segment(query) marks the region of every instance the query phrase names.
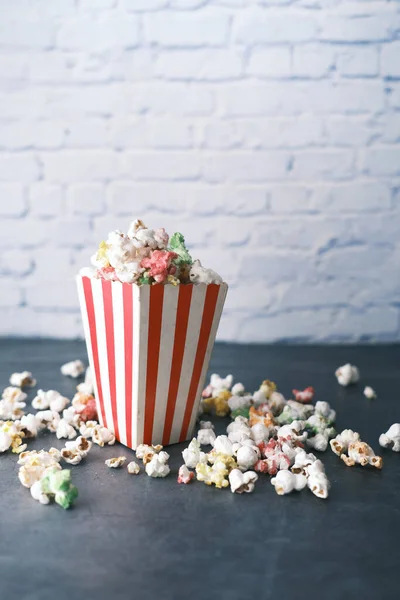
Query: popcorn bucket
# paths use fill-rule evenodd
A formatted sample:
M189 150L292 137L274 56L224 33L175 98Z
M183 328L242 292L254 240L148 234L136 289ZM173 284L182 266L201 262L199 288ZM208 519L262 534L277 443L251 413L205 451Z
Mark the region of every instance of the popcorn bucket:
M228 288L227 284L149 285L140 286L113 281L77 276L77 282L89 361L94 377L94 387L100 423L114 432L117 440L134 450L141 443L166 445L185 441L192 437L210 357Z

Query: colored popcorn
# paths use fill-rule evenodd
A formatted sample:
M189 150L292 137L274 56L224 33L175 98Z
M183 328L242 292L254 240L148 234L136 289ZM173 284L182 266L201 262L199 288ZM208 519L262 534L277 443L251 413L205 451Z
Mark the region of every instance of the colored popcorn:
M75 360L64 364L61 367L61 372L64 376L68 376L73 378L77 378L85 372L85 366L81 360Z
M377 397L377 395L375 391L372 387L368 386L367 385L364 389L363 393L366 398L371 399L376 399Z
M134 461L132 461L128 463L127 468L128 473L131 474L136 475L140 473L140 468L139 464Z
M390 426L387 432L380 435L379 439L379 443L382 447L391 449L395 452L400 452L400 423L395 423Z
M292 390L292 392L296 401L299 402L306 404L311 402L313 400L315 393L315 391L313 387L309 386L302 391L295 389Z
M13 373L10 377L10 382L11 386L20 387L18 388L29 387L34 387L36 384L36 379L34 379L31 372L27 371L24 371L20 373Z
M195 476L194 472L189 470L186 465L183 465L179 468L177 482L181 484L188 484L192 481Z
M109 467L110 468L120 468L126 461L126 457L124 456L121 456L117 457L105 460L105 465Z
M358 368L348 363L340 367L336 370L335 375L339 384L346 387L346 386L357 383L360 377Z
M43 504L48 504L52 499L63 508L66 509L70 508L78 495L78 491L76 487L71 484L71 472L68 470L59 470L56 468L50 468L39 481L35 482L31 488L31 496Z

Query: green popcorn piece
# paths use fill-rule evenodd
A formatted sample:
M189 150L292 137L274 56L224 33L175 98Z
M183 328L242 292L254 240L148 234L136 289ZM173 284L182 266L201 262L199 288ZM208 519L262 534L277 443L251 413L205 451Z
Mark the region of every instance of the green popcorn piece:
M193 260L185 244L185 238L181 233L177 232L171 236L169 243L169 250L174 252L179 256L172 261L177 265L185 264L192 264Z
M43 493L54 496L55 502L67 510L71 506L78 495L78 491L76 487L71 484L71 471L66 469L64 470L58 470L55 468L49 471L41 480Z
M78 496L78 490L75 485L70 484L69 489L65 491L60 491L55 494L55 502L61 506L62 508L66 509L70 508L75 500Z
M231 412L231 418L234 419L238 416L242 416L246 418L249 418L249 411L250 407L244 407L236 409L235 410Z

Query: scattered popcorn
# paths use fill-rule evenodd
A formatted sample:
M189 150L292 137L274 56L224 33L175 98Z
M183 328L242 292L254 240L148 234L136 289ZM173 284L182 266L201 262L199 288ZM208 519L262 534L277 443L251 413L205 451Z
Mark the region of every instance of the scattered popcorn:
M136 475L140 473L140 466L134 461L132 461L128 463L127 468L129 474L131 474Z
M77 378L85 372L85 366L81 360L73 360L75 361L68 362L61 366L61 372L64 376L68 376L73 378Z
M360 436L358 432L355 432L350 429L345 429L333 439L329 442L332 450L336 455L340 456L344 453L347 452L349 444L356 442L360 440Z
M229 474L229 481L232 493L249 493L253 492L258 477L257 473L252 471L248 471L244 473L238 469L233 469Z
M78 491L76 487L71 484L71 472L68 470L59 470L56 468L51 468L43 475L41 479L33 484L31 488L32 497L43 504L48 504L52 498L56 503L65 509L70 508L78 495Z
M146 444L141 444L137 446L136 453L136 457L142 460L145 465L150 462L154 455L154 454L158 453L163 449L163 445L150 446Z
M56 434L57 438L60 439L65 438L69 439L73 439L77 434L76 430L64 419L60 419L60 420L57 427Z
M200 421L199 424L199 428L202 429L209 429L214 430L214 426L211 421Z
M236 453L236 459L239 469L243 471L253 468L256 463L260 457L260 453L257 446L242 445L238 449Z
M400 452L400 423L395 423L390 426L387 432L380 435L379 439L379 443L382 447L387 448L391 448L395 452Z
M97 408L95 399L92 395L81 392L77 392L72 400L72 405L76 413L80 415L80 419L83 421L89 421L98 420Z
M216 438L214 444L214 451L217 453L225 454L229 456L233 456L233 450L232 443L226 435L221 435L217 437Z
M245 394L245 388L243 384L239 382L232 386L231 391L233 396L240 396Z
M50 449L49 453L43 450L38 452L36 451L23 452L19 455L18 464L21 465L18 475L20 482L25 487L31 488L33 484L37 482L46 474L49 469L56 469L61 470L59 463L61 457L59 452L55 449Z
M189 278L191 283L200 284L222 284L223 280L214 270L202 267L200 260L195 260L192 264L190 269Z
M296 474L288 470L280 470L275 477L271 478L271 483L275 488L276 493L279 495L283 495L288 494L295 490L296 491L301 491L307 484L307 479L304 474Z
M183 458L185 465L189 468L195 468L200 463L206 463L206 457L205 453L200 450L200 445L196 438L193 438L189 445L182 453Z
M110 468L120 468L126 461L126 457L124 456L119 456L119 457L108 459L105 462L106 466Z
M15 420L20 419L23 415L23 409L26 405L25 401L27 397L27 394L21 391L21 389L17 387L8 387L3 390L2 397L0 401L0 419L7 420Z
M189 470L186 465L182 465L179 469L178 473L178 477L177 479L178 483L183 484L189 484L195 476L194 472Z
M215 373L211 375L209 385L205 389L202 394L203 398L208 398L217 396L220 392L224 391L228 391L231 389L233 381L233 375L229 374L225 378L221 378L219 375Z
M36 379L34 379L31 372L27 371L24 371L20 373L13 373L10 378L10 382L11 386L20 387L18 388L29 387L34 387L36 384Z
M347 466L354 466L355 464L359 464L362 466L370 465L376 467L377 469L381 469L383 465L383 461L381 457L376 455L371 447L367 443L359 441L349 443L347 451L348 456L342 453L340 457Z
M301 474L306 475L307 473L306 468L311 464L317 460L313 454L309 453L307 454L305 450L301 450L296 454L293 466L291 468L292 473L297 474Z
M377 395L373 388L369 386L366 386L364 389L364 396L369 399L376 399L377 397Z
M54 390L50 390L46 391L39 389L36 396L32 401L32 405L34 409L40 410L44 410L49 409L53 411L59 412L63 411L65 407L69 404L69 400L61 395L58 391Z
M228 403L229 409L233 412L244 408L248 408L251 406L252 400L252 396L248 396L233 395L228 399Z
M92 435L95 428L99 425L97 421L87 421L83 423L79 426L79 431L81 435L87 438L92 438Z
M311 402L314 398L315 392L314 388L311 386L309 386L302 391L295 389L292 390L292 392L296 401L299 402L306 404Z
M335 373L338 383L343 386L347 386L358 382L360 377L358 368L348 363L338 368Z
M89 395L93 395L94 393L94 388L92 375L90 366L86 370L84 382L79 383L77 386L77 391L84 394Z
M169 458L169 454L164 451L160 451L159 453L155 453L150 461L146 465L145 469L148 476L156 478L159 477L165 477L170 473L170 468L167 463Z
M101 447L103 447L105 444L112 445L115 443L115 435L111 431L101 425L97 425L93 428L91 437L93 442Z
M197 480L203 482L207 485L215 485L215 487L219 489L224 488L229 486L229 482L227 478L229 472L225 465L222 462L218 461L211 466L203 462L199 462L196 466L196 474Z
M92 447L92 443L86 437L80 436L73 441L66 442L65 447L61 451L61 456L67 463L75 465L80 463L82 459L86 457Z
M48 409L49 410L38 411L35 416L42 423L43 427L48 429L49 432L56 433L61 418L59 413L57 411L53 411Z
M40 431L46 427L42 420L36 415L30 413L22 416L21 421L20 419L21 427L25 433L26 437L36 437Z
M213 446L216 438L216 435L212 429L205 428L199 430L197 436L197 441L198 441L200 445L209 445Z

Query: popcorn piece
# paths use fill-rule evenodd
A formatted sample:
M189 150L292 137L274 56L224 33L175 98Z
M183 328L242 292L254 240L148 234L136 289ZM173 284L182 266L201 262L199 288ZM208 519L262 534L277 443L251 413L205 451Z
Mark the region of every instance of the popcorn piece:
M150 257L143 258L140 264L141 267L148 269L149 276L154 278L157 283L162 283L166 281L168 274L173 274L170 269L171 267L172 259L177 258L177 256L174 252L170 252L165 250L154 250Z
M198 432L197 437L197 441L198 441L200 445L209 445L213 446L216 439L216 435L212 429L200 429Z
M364 442L359 441L349 443L347 453L348 451L348 457L343 453L340 457L347 466L354 466L355 464L359 464L362 466L370 465L376 467L377 469L381 469L383 465L383 461L381 457L376 455L373 450L369 445Z
M292 392L296 401L299 402L306 404L310 403L313 399L315 394L315 389L311 386L309 386L302 391L295 389L292 390Z
M0 401L0 419L5 420L16 420L21 418L24 413L22 409L26 406L25 400L28 395L21 391L21 389L17 387L8 387L3 390L2 397Z
M146 465L153 458L154 454L158 453L162 450L163 446L161 445L154 446L150 446L146 444L139 444L136 450L136 457L142 460Z
M252 431L248 424L248 419L241 416L237 416L233 422L227 427L227 431L229 440L233 443L243 443L247 439L251 437Z
M189 484L195 476L194 472L189 470L186 465L182 465L179 469L178 473L178 477L177 479L178 483L183 484Z
M257 423L251 427L251 435L254 441L257 445L269 439L271 430L272 428L267 427L262 423Z
M307 478L302 474L296 474L288 470L282 470L277 473L277 475L271 479L271 483L275 488L276 493L279 495L283 495L288 494L295 490L296 491L301 491L307 484Z
M223 283L223 279L214 271L211 269L204 268L199 260L195 260L191 266L189 277L191 283L198 284L203 283L207 285L210 284L219 284Z
M343 386L347 386L358 382L360 377L359 370L354 366L348 363L336 369L335 375L339 384Z
M158 452L160 453L155 453L150 461L146 465L145 469L148 476L156 478L161 477L165 477L170 473L170 469L167 463L169 456L165 451Z
M258 476L254 471L248 471L244 473L238 469L233 469L229 474L229 481L232 493L249 493L253 492Z
M54 433L56 432L61 418L58 412L50 410L45 410L41 411L38 411L35 416L42 423L43 427L46 427L50 432Z
M268 428L275 424L275 420L272 413L269 408L268 404L264 403L266 404L259 405L258 408L251 406L249 412L249 421L250 427L258 423L262 423Z
M176 254L176 261L175 261L177 265L188 264L192 264L192 258L190 254L185 245L185 241L184 237L181 233L177 232L170 237L169 243L169 249Z
M73 360L75 361L68 362L61 366L61 372L64 376L68 376L73 378L77 378L78 377L83 373L84 373L85 369L83 362L80 360Z
M366 386L364 389L364 396L369 399L376 399L377 397L377 395L373 388L369 386Z
M115 435L111 431L104 427L100 425L96 425L92 431L92 442L102 447L106 444L111 445L115 444Z
M277 388L276 383L272 381L268 380L264 380L261 385L259 389L264 395L268 400L274 391L275 392Z
M8 420L10 421L0 421L0 452L4 452L10 449L14 453L18 454L22 452L26 449L26 444L23 444L23 440L25 436L25 432L24 432L20 422L16 421Z
M88 395L92 395L94 394L94 390L93 379L90 366L86 370L85 376L85 380L77 385L77 391L84 394Z
M13 373L10 378L10 382L11 386L20 387L18 388L29 387L34 387L36 384L36 379L34 379L31 372L27 371L24 371L20 373Z
M234 384L231 390L233 396L240 396L245 395L245 388L243 384L239 382L235 384Z
M105 462L106 466L110 468L120 468L126 461L126 457L124 456L119 456L119 457L108 459Z
M317 433L316 435L312 437L307 439L306 442L309 447L314 449L320 452L325 452L328 446L329 440L329 436L325 433Z
M60 419L60 420L57 427L56 434L57 438L60 439L65 438L69 439L73 439L77 434L76 430L64 419Z
M221 435L217 437L216 438L214 444L214 451L217 453L225 454L229 456L233 456L233 450L232 443L226 435Z
M360 436L358 432L355 432L350 429L345 429L333 439L329 442L332 450L337 456L341 456L341 454L347 452L350 443L356 442L360 440Z
M211 376L209 385L203 390L202 397L205 398L216 396L223 391L230 390L232 386L233 380L233 375L229 374L225 378L221 378L219 375L214 373Z
M257 447L247 446L249 445L243 445L237 450L236 457L237 463L240 470L245 471L254 467L254 466L259 459L259 452Z
M55 502L65 509L68 509L73 503L78 495L78 491L76 487L71 484L71 472L68 470L59 470L56 468L51 468L46 473L35 485L33 489L32 496L44 504L49 503L54 497ZM45 495L47 498L47 502L44 497Z
M306 422L302 421L295 420L289 424L279 427L277 433L278 439L282 438L283 439L288 437L298 442L303 442L307 440L308 435L305 429Z
M60 412L69 404L69 400L61 395L58 391L54 390L50 390L46 391L39 389L36 396L32 401L32 405L34 409L40 410L44 410L49 409L53 411Z
M329 481L326 475L323 463L319 460L316 460L306 467L307 485L313 494L320 498L325 499L328 497L328 493L330 485Z
M228 405L231 411L234 411L239 409L246 408L250 407L252 402L252 397L250 396L246 396L232 395L228 400Z
M72 400L72 404L77 414L79 414L82 421L94 420L98 420L98 416L96 403L95 399L92 395L83 393L81 392L77 392Z
M56 469L61 470L59 463L60 458L59 453L55 452L55 449L52 449L48 452L42 450L39 452L35 451L23 452L19 455L18 464L22 465L19 470L18 476L21 483L24 487L31 488L34 483L38 482L47 471L49 469Z
M291 466L291 471L296 474L301 474L306 475L306 468L311 464L317 460L313 454L309 453L307 454L305 450L301 450L296 454L294 463L292 467Z
M80 436L73 441L66 442L65 447L61 451L61 456L67 463L75 465L80 463L82 459L86 457L92 447L92 443L86 437Z
M390 426L387 432L380 435L379 439L379 443L382 447L387 448L391 448L395 452L400 452L400 423L395 423Z
M218 461L211 466L205 463L199 462L196 466L196 474L197 480L203 482L207 485L215 485L215 487L219 489L224 488L229 486L229 482L227 478L228 470L224 464Z
M128 463L127 468L129 474L131 474L136 475L140 473L140 466L134 461L132 461Z
M214 426L211 421L200 421L199 426L200 430L205 429L209 429L214 430Z
M99 425L97 421L86 421L80 425L79 431L81 435L87 438L91 438L94 430Z
M315 408L311 405L307 404L303 404L292 400L288 400L280 415L276 417L276 420L279 425L282 425L290 423L294 420L305 420L314 413Z
M185 465L189 468L195 468L200 463L206 463L206 457L205 453L200 450L200 445L196 438L193 438L189 445L182 453L183 458Z
M45 424L43 424L42 420L36 415L29 413L30 414L23 415L21 419L21 426L27 436L31 437L36 437L41 430L45 428Z
M276 391L273 392L272 392L269 398L267 403L269 407L270 410L274 416L276 416L280 414L284 408L286 404L286 400L282 393L280 393Z

